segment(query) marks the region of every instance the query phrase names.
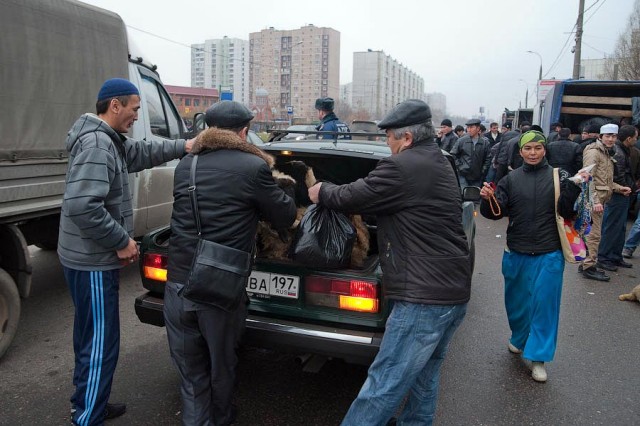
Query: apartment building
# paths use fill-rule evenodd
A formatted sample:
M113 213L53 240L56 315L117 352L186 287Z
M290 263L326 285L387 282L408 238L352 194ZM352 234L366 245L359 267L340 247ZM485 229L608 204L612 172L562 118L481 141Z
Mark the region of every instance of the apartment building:
M331 97L337 100L340 93L339 80L340 58L340 32L330 28L308 25L294 30L277 30L272 27L258 32L251 33L249 38L250 64L249 82L251 105L257 92L268 94L269 103L275 111L274 117L283 120L311 121L318 118L314 106L315 100L319 97Z
M374 51L370 49L365 52L354 52L352 88L352 106L353 110L364 109L375 119L380 119L398 103L411 98L424 99L424 80L415 73L382 51Z
M249 105L249 41L236 38L229 38L225 36L221 39L211 39L199 44L191 44L191 86L195 87L216 89L221 92L233 92L233 100Z

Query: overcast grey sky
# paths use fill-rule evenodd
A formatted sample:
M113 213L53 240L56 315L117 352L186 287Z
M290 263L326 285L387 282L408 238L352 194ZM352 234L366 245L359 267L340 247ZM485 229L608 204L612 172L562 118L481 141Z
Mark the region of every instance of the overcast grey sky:
M296 29L308 24L333 28L341 33L340 84L352 82L353 51L382 50L424 78L426 92L440 92L446 94L449 113L469 116L477 113L480 106L486 106L489 118L498 118L505 107L516 108L521 100L523 107L527 83L529 88L529 107L535 100L535 90L540 62L538 55L526 53L528 49L538 52L542 58L543 78L570 78L572 73L574 36L569 33L574 29L578 12L578 0L443 0L379 0L303 2L299 0L257 1L238 0L226 1L184 0L179 2L143 0L86 0L86 2L118 13L127 24L129 33L145 54L156 64L165 84L190 86L190 44L227 36L249 40L249 34L272 26L280 30ZM582 50L582 58L601 58L611 53L632 9L634 0L585 0L585 21ZM151 36L148 32L164 38Z

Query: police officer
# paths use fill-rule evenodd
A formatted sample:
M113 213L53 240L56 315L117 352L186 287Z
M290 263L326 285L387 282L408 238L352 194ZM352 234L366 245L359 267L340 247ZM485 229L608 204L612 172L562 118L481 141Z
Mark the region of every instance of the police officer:
M327 97L325 98L318 98L315 102L315 108L318 112L318 119L322 121L315 129L319 131L346 133L350 132L349 127L344 123L340 121L333 111L334 107L334 99ZM336 134L324 134L321 139L351 139L351 135L345 134L340 135Z
M183 424L188 425L228 425L234 423L236 415L231 403L237 364L236 348L244 328L248 303L246 295L236 308L229 311L210 305L195 303L182 296L182 290L187 280L198 240L194 215L188 191L190 184L190 170L196 153L198 157L195 181L201 226L201 238L238 250L252 253L259 219L268 221L275 230L288 228L295 220L296 212L294 201L277 186L272 176L267 155L246 140L252 113L239 102L223 101L206 110L205 121L210 128L200 134L189 155L183 158L175 169L174 184L174 201L171 222L172 232L169 243L168 280L166 285L164 313L171 356L181 376L181 393L183 405ZM211 284L224 285L224 281Z

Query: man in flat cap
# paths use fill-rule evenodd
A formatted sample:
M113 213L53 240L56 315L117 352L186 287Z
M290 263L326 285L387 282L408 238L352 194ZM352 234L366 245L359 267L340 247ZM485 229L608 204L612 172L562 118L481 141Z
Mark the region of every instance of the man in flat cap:
M187 281L199 237L231 248L251 253L255 244L258 220L266 220L276 230L285 229L293 224L296 214L295 201L276 185L271 172L272 159L261 150L246 140L253 114L243 105L234 101L222 101L210 107L205 114L205 121L209 128L200 134L189 155L183 158L176 168L174 179L174 199L169 246L168 274L164 302L164 313L170 352L181 378L182 413L184 425L229 425L235 422L236 412L231 403L236 372L238 342L244 329L248 300L244 293L239 304L229 311L214 305L196 303L183 296L182 290ZM196 222L189 190L194 187L198 208L199 226ZM224 281L211 284L225 286Z
M605 204L611 199L613 192L627 196L632 192L630 188L614 182L614 172L615 168L613 157L616 153L614 148L618 135L618 126L614 124L601 125L599 137L595 142L589 144L584 148L583 157L583 167L594 166L591 172L593 179L593 201L591 215L592 222L590 231L586 236L586 242L588 253L580 268L585 278L600 281L610 281L610 276L605 273L603 269L613 271L617 270L617 265L606 263L598 263L598 250L600 245L602 224Z
M68 132L66 147L69 152L69 161L61 212L58 253L75 307L73 340L75 356L74 382L75 390L71 398L71 419L74 424L102 424L103 420L118 417L126 412L125 404L108 403L114 373L118 359L120 342L118 295L120 268L135 262L138 257L138 249L133 237L133 208L128 175L181 157L192 148L192 140L137 141L125 136L138 118L140 99L138 88L126 79L113 78L104 82L97 96L96 114L84 113Z
M316 130L326 132L335 132L331 133L323 134L321 138L324 139L334 139L351 140L351 135L347 134L343 134L350 132L349 127L344 123L340 121L334 112L334 99L327 97L325 98L318 98L315 102L315 108L318 112L318 119L322 121L316 128Z
M482 134L480 128L481 123L479 119L473 119L466 122L467 130L467 134L458 140L452 149L450 154L455 157L459 175L461 187L472 186L481 187L489 169L491 161L490 143Z
M343 421L342 426L386 424L401 404L405 396L409 395L397 424L431 424L435 413L439 382L439 373L450 339L464 318L470 294L471 271L468 245L462 226L461 197L454 170L435 142L430 109L422 100L411 99L398 104L378 125L385 130L392 155L379 161L377 166L367 177L339 187L325 181L308 189L312 202L344 212L376 215L379 232L378 243L386 297L394 301L379 352L369 370L367 379Z

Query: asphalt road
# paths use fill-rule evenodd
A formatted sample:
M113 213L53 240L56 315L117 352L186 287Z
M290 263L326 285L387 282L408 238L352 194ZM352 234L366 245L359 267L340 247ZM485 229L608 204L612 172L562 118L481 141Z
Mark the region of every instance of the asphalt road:
M534 383L520 358L509 353L506 346L509 333L502 301L501 254L505 241L506 221L490 222L478 217L477 256L472 295L466 319L455 336L443 369L436 425L640 425L640 304L616 300L619 294L628 291L639 282L640 261L632 259L635 267L613 275L611 283L588 282L579 276L576 265L566 265L558 349L555 361L547 365L549 380L544 384ZM0 425L67 425L73 363L72 340L73 307L55 253L33 248L34 272L32 297L24 301L18 334L6 356L0 362ZM237 399L239 414L238 425L337 425L366 377L366 369L332 359L317 373L306 373L293 356L248 347L241 354ZM143 291L134 266L123 270L120 299L122 340L120 359L112 391L112 400L127 402L127 415L108 423L112 425L180 425L179 380L170 360L164 329L141 324L133 311L133 299Z

